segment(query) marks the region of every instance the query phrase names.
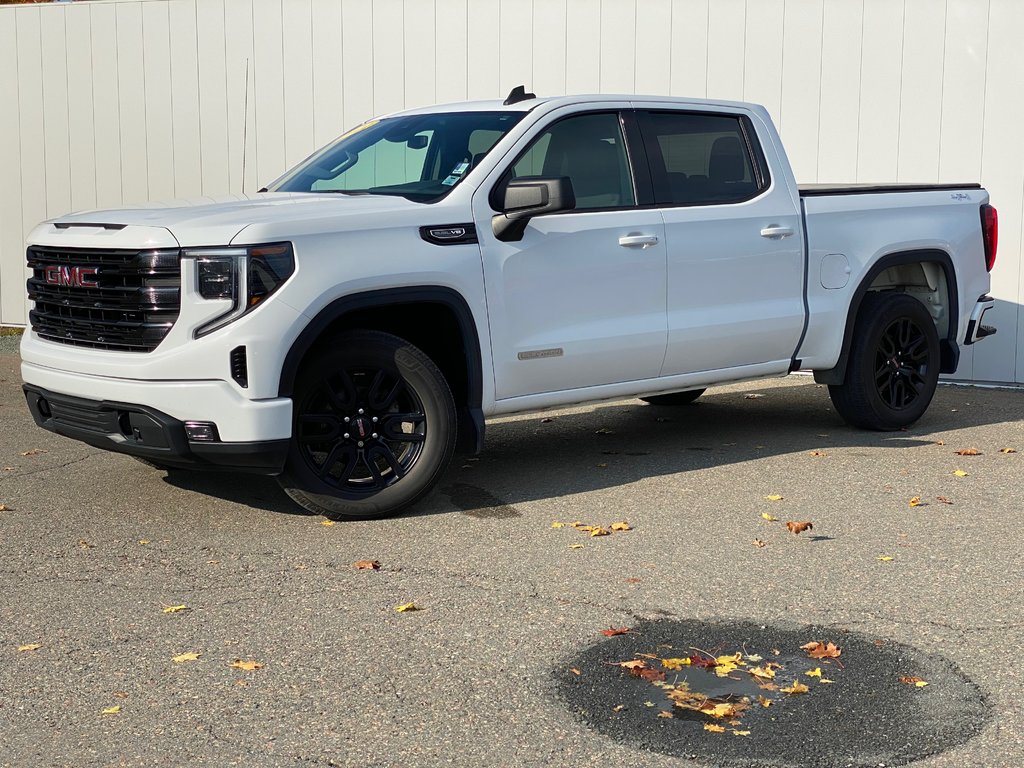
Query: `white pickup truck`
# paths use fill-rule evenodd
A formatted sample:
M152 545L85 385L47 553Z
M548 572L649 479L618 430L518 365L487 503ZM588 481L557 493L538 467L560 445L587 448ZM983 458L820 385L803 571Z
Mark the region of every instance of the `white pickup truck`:
M997 242L997 215L979 184L798 187L767 110L752 104L641 96L534 97L519 87L506 99L415 109L369 121L343 135L256 194L72 214L39 225L28 239L30 326L21 346L24 388L33 417L45 429L169 468L237 469L276 475L293 500L307 509L335 518L384 516L414 504L436 483L457 448L480 450L487 416L632 396L660 405L692 403L708 386L810 370L828 386L839 415L859 428L896 429L919 419L933 396L939 374L956 372L960 349L995 331L983 324Z

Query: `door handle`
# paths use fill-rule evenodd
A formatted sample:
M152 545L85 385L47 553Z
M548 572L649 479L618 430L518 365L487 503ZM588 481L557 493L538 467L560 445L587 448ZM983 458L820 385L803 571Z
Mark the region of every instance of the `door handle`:
M763 237L773 239L781 239L795 234L793 228L776 225L770 225L761 229L760 234Z
M655 235L643 234L628 234L630 235L621 236L618 240L619 245L625 247L635 247L646 248L655 245L659 242L659 238Z

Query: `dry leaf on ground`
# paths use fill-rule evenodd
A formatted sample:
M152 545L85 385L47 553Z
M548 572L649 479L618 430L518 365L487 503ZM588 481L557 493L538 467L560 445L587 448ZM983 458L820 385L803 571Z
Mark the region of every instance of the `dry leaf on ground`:
M809 693L809 687L798 681L794 681L791 686L781 688L779 691L792 695Z
M944 496L937 496L935 500L940 503L948 505L952 505L953 501L948 498Z
M13 509L4 504L0 504L0 512L10 511L14 511Z
M765 495L765 500L770 501L780 501L784 499L783 495L775 494Z
M118 714L121 710L120 705L115 705L110 707L104 708L101 713L103 715L111 715Z
M627 521L615 521L610 525L610 529L617 532L628 531L633 530Z
M803 521L799 522L793 521L788 521L785 526L794 534L799 534L807 530L813 529L813 523L809 521Z
M569 545L570 550L571 549L581 549L585 547L586 546L580 543L574 543Z
M722 726L711 723L704 723L704 730L713 732L718 733L724 733L726 729Z
M26 457L34 456L47 453L48 451L44 449L35 448L27 451L21 452L20 453L21 456Z
M401 604L395 607L395 611L400 613L407 612L411 612L421 610L414 602L409 602L407 603Z
M364 559L365 560L360 560L353 563L353 567L360 570L377 570L381 567L380 562L376 560Z
M691 661L690 658L668 658L660 660L662 665L667 670L678 671L691 665Z
M164 606L161 611L166 614L171 614L180 612L188 610L187 606L183 604L178 605Z
M951 473L955 476L959 477L963 477L968 476L967 472L960 469L956 469Z
M175 663L181 663L198 660L201 654L197 652L188 652L177 655L171 658L171 661Z
M27 643L29 644L24 644L17 647L17 652L27 652L34 651L42 647L42 644L38 643Z
M812 641L799 647L806 651L809 658L815 659L832 658L836 658L840 656L843 651L832 642L823 643L819 641Z
M594 537L597 536L603 536L610 535L610 531L606 529L599 526L594 526L590 531L590 536Z
M954 453L961 456L975 456L982 455L982 452L976 448L971 447L963 449L958 450Z
M627 634L632 630L628 627L620 627L618 628L611 626L608 629L601 630L601 634L607 637L610 637Z
M923 506L927 503L922 501L920 496L913 496L909 501L909 506L912 507Z
M753 546L760 548L762 548L766 546L766 542L760 539L754 539L752 542Z
M261 669L265 666L263 663L251 660L245 661L238 659L236 659L227 666L245 671L252 671Z
M1012 454L1017 452L1015 448L1009 447L1003 447L1005 448L1001 448L999 452L1005 454Z
M878 561L887 562L891 561L895 558L893 556L885 555L877 557Z
M551 523L551 528L555 529L559 529L565 527L565 523L555 521Z
M335 525L336 523L335 521L327 519L320 521L321 525L329 527Z
M761 517L766 520L770 522L777 522L780 518L773 516L768 513L761 513Z

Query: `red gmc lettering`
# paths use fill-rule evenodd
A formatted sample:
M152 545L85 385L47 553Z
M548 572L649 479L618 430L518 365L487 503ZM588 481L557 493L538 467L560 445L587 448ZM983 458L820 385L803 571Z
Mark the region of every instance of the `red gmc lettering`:
M93 267L86 267L51 265L45 268L45 279L48 284L63 286L90 288L100 287L96 276L99 268Z

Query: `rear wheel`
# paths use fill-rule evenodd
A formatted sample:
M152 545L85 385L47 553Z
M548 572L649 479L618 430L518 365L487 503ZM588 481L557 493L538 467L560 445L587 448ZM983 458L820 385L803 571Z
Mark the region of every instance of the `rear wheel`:
M839 415L851 425L874 430L894 430L910 425L921 417L932 400L938 380L940 360L938 334L931 316L922 303L907 294L889 293L869 293L862 302L856 322L844 384L829 386L830 396Z
M660 395L656 395L640 398L643 401L653 405L664 406L677 406L690 404L697 400L706 390L704 388Z
M354 331L343 334L302 368L295 390L292 438L285 470L278 480L287 494L302 507L333 519L362 519L389 516L415 503L430 490L450 462L456 438L456 412L453 399L442 373L421 350L399 337L375 331Z

